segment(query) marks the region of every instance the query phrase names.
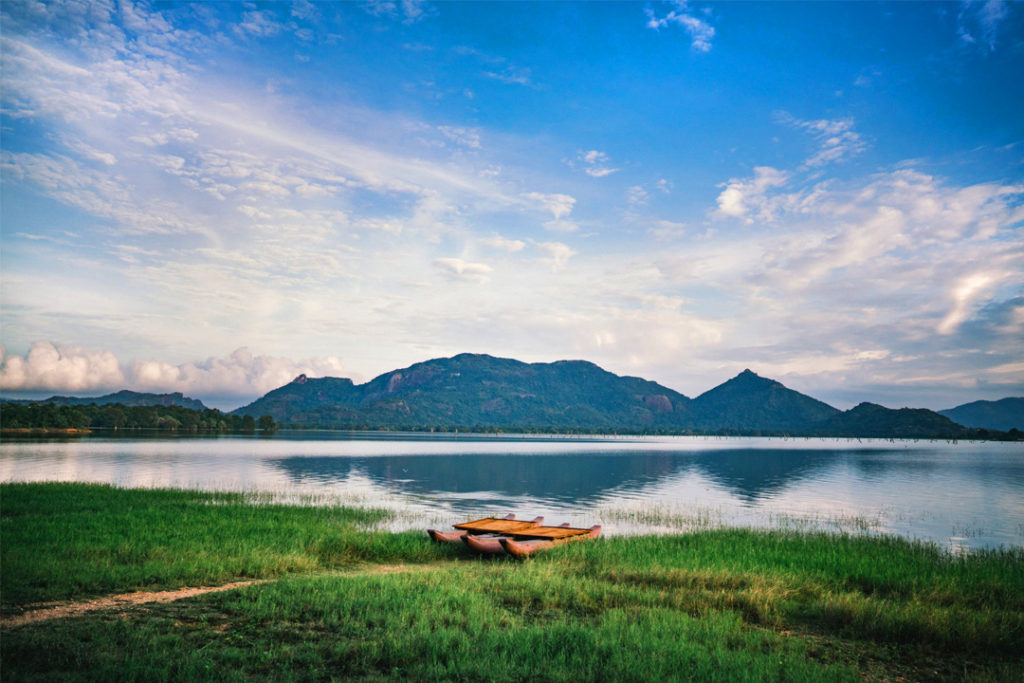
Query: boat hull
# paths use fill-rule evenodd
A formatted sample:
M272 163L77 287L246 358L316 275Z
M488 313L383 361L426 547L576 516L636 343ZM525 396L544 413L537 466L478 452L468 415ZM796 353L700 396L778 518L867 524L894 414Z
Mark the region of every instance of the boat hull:
M509 537L494 535L475 535L467 534L462 540L470 549L479 554L488 555L501 555L506 552L501 545L501 541L505 540Z
M598 537L601 532L601 525L592 526L588 533L557 539L548 540L536 539L524 539L518 540L509 537L501 538L499 542L504 552L515 557L524 558L538 552L544 551L563 544L573 542L593 539Z

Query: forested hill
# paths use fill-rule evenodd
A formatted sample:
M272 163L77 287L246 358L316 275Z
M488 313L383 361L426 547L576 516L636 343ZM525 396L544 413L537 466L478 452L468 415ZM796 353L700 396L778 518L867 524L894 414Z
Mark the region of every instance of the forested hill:
M657 383L633 377L620 377L585 361L563 361L531 364L484 355L466 354L428 361L382 375L362 385L354 385L350 380L335 378L312 379L302 376L233 413L254 415L269 414L282 424L310 427L417 429L422 428L508 428L529 430L672 431L694 423L689 398Z

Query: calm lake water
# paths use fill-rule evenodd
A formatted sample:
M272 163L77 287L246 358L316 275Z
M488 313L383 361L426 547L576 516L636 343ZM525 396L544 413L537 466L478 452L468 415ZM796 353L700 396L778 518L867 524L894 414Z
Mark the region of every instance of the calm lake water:
M1024 445L1014 443L703 437L599 438L376 435L323 432L282 432L272 437L166 438L86 438L66 440L12 440L0 444L0 481L100 481L128 487L166 487L254 492L287 502L334 503L390 508L397 513L389 527L394 529L440 527L475 516L512 512L523 518L543 514L549 523L603 524L607 534L665 533L727 525L885 533L933 541L955 552L985 547L1024 545Z

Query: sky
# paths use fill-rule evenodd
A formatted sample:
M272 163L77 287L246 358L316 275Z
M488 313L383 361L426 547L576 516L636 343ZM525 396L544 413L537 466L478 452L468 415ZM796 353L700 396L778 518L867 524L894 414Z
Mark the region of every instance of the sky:
M747 368L844 409L863 401L934 409L1024 393L1024 3L495 2L199 3L4 0L0 7L2 86L0 90L0 393L5 396L95 395L121 389L184 393L219 408L236 408L303 373L367 381L382 372L468 351L535 362L585 358L616 374L642 376L694 397Z

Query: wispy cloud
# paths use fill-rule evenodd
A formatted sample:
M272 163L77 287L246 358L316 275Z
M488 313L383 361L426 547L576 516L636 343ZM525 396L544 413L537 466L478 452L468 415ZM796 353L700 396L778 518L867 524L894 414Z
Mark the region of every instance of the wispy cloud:
M816 168L831 163L842 162L865 151L868 144L854 128L854 121L852 117L836 119L801 120L793 117L784 111L777 115L780 121L805 132L812 136L818 144L817 150L803 162L804 168Z
M489 266L482 263L468 262L458 258L445 257L437 259L433 262L442 272L457 279L462 279L476 282L481 284L489 281L488 275L494 270Z
M962 43L969 45L978 45L993 53L997 48L998 29L1009 13L1009 3L999 0L967 0L961 4L961 10L958 15L958 35Z
M580 151L577 155L577 160L583 164L583 169L586 174L592 177L600 178L610 175L619 171L620 169L609 166L610 159L606 153L596 150L590 150L588 151Z
M692 49L697 52L709 52L712 47L712 41L715 35L715 28L705 20L697 16L695 11L690 8L687 0L674 0L668 3L672 8L666 13L660 16L651 7L645 7L645 13L647 17L647 27L656 30L667 27L674 24L684 29L690 36Z

